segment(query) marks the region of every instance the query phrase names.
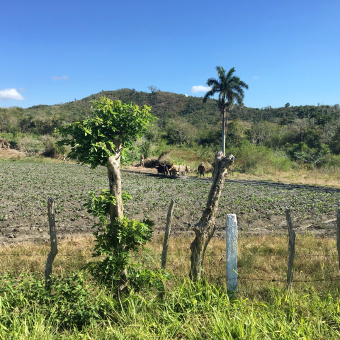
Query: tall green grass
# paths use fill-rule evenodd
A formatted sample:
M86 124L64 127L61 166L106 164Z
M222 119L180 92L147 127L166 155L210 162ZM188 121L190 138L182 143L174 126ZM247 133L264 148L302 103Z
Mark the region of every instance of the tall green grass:
M287 265L287 239L283 237L241 237L239 241L239 292L233 295L227 294L223 277L225 266L223 258L224 240L214 239L207 252L205 266L206 280L194 283L187 278L189 262L189 238L170 239L168 269L173 278L165 282L166 292L161 298L157 292L144 289L139 292L132 291L117 298L110 290L100 286L88 274L84 266L89 260L94 239L69 240L61 242L53 269L53 284L50 292L45 290L43 272L46 257L49 250L46 245L24 245L1 248L0 279L0 339L198 339L202 338L215 339L335 339L340 337L340 306L339 281L330 281L338 272L335 241L331 239L320 239L309 235L297 238L296 254L312 254L317 256L297 256L293 279L311 282L293 282L293 291L289 294L285 288L285 276ZM149 246L150 250L139 254L138 259L149 267L159 267L162 236L157 236ZM242 280L242 278L251 277L265 280Z
M188 280L181 280L176 283L163 299L149 292L137 293L133 291L117 300L109 292L97 287L80 286L68 295L68 300L61 296L54 297L52 301L44 301L31 298L28 293L29 288L20 294L16 291L17 297L14 303L7 294L1 297L0 336L4 339L46 338L89 339L198 339L202 338L215 339L333 339L340 337L339 297L328 294L322 298L313 290L299 294L289 294L272 286L267 289L266 298L261 300L240 299L228 296L222 286L202 282L194 283Z

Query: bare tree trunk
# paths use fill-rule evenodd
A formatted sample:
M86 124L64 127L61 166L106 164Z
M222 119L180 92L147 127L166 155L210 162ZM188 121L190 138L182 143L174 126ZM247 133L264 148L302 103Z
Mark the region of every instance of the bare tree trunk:
M225 155L225 151L226 135L226 112L225 107L222 111L222 151L223 155Z
M216 229L215 222L215 217L218 207L219 200L224 184L226 174L229 167L234 161L234 156L232 155L225 157L221 151L220 151L215 154L214 169L214 174L213 181L208 198L207 205L199 221L195 226L194 229L196 236L190 246L191 252L191 263L190 278L195 281L200 279L202 275L203 264L205 251Z
M120 161L120 153L113 156L108 157L108 161L107 165L108 171L109 186L110 192L116 199L116 204L110 206L110 218L111 222L114 222L116 218L123 218L123 212L122 191L121 184Z
M107 164L108 172L109 185L110 193L114 196L116 200L116 204L110 204L110 219L112 226L116 219L122 219L124 210L123 208L122 193L121 181L120 162L121 155L119 151L115 156L109 156ZM119 287L119 291L125 290L128 284L127 273L127 268L124 268L120 274ZM124 250L125 246L121 245L122 250Z

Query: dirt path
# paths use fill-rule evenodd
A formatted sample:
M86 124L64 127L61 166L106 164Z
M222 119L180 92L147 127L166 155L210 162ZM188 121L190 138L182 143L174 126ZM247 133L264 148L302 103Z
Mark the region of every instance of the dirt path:
M248 185L276 187L279 187L287 189L305 189L312 190L320 192L321 191L331 193L340 193L340 188L328 186L323 186L308 184L294 184L262 180L242 179L235 179L227 178L228 182L237 183L242 183ZM124 166L122 170L123 172L140 173L147 174L151 176L159 176L156 169L127 166ZM171 179L185 180L211 181L211 177L200 177L191 175L187 176L172 176Z

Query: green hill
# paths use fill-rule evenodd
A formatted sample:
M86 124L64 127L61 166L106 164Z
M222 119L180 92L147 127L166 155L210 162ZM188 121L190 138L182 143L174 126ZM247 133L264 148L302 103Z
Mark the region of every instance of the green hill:
M67 123L81 120L91 115L91 101L105 96L113 100L119 99L123 102L132 102L140 106L147 105L152 107L152 111L158 119L155 126L146 136L146 146L153 144L180 145L210 147L214 149L220 145L221 125L221 119L216 100L210 99L204 104L201 98L160 91L154 89L149 93L137 91L133 89L122 89L114 91L104 91L89 96L80 100L54 105L39 105L26 108L15 107L7 108L0 108L0 137L12 141L14 146L18 141L18 134L31 134L38 138L52 135L55 128ZM283 108L254 108L234 106L229 118L227 144L229 148L242 148L250 149L244 143L254 146L259 146L285 153L291 160L306 164L317 165L329 163L333 155L340 155L340 105L297 106L293 107L287 103ZM26 146L31 142L24 141Z
M51 133L55 127L65 123L76 121L82 119L91 114L91 100L98 99L103 95L113 100L119 99L123 102L132 102L138 105L147 105L152 107L152 111L159 119L158 124L163 127L168 119L183 119L198 128L206 127L206 125L213 125L219 123L220 119L220 114L217 107L217 101L211 98L203 105L202 98L161 91L154 91L149 93L137 91L133 89L121 89L114 91L103 91L99 93L91 95L80 100L76 100L62 104L50 105L37 105L25 109L18 107L4 108L0 108L1 121L0 122L0 132L10 132L14 130L24 132L29 132L41 134ZM269 121L281 124L287 124L298 118L313 118L318 120L316 124L324 124L331 121L340 121L340 109L338 104L331 106L327 105L315 106L303 106L291 107L287 103L285 107L272 109L271 107L259 108L252 108L235 106L231 113L230 119L240 118L243 121L256 122L265 121Z

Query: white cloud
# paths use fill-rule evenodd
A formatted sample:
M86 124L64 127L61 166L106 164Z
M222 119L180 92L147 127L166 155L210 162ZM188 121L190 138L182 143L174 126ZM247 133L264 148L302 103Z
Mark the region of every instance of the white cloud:
M256 76L253 76L254 81L255 80L259 79L259 77L255 75Z
M12 88L10 89L6 89L0 90L0 100L9 100L7 99L16 100L25 100L25 98L19 93L17 89Z
M191 91L192 93L207 92L211 90L211 87L199 85L197 86L192 86Z
M69 78L69 76L68 76L62 75L64 76L52 76L51 79L54 80L68 80Z

